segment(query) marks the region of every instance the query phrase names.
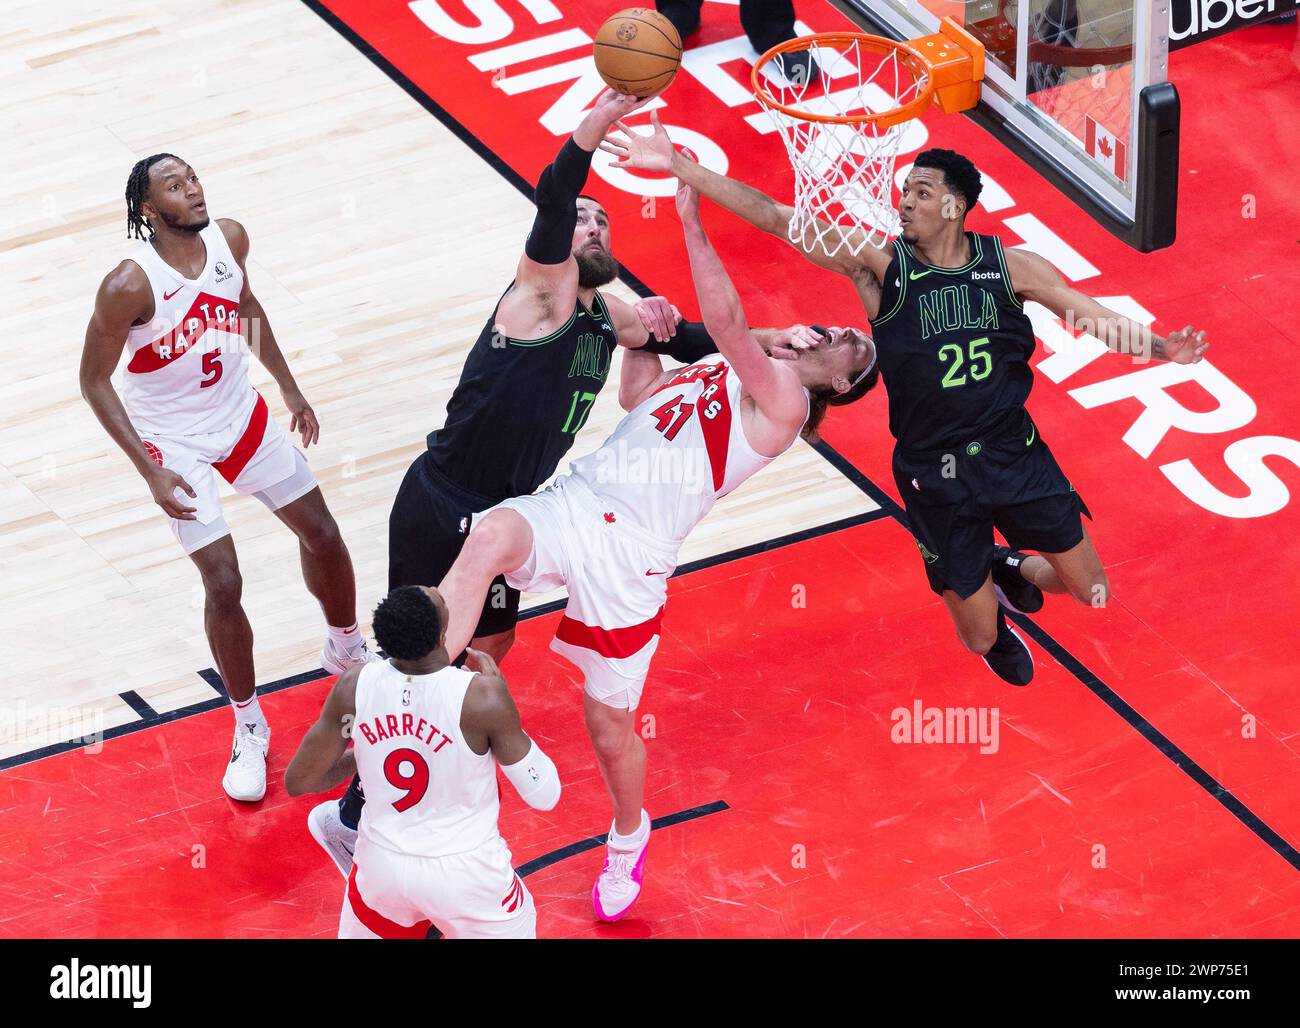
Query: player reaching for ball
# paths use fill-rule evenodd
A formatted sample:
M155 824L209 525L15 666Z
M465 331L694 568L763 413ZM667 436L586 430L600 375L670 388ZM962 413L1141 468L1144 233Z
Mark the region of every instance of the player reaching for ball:
M436 584L445 576L464 543L470 516L509 497L532 492L551 476L583 426L607 378L615 346L646 349L688 363L717 349L702 325L679 321L675 309L661 297L632 306L599 290L617 277L608 216L598 200L581 194L595 149L613 121L642 107L649 99L607 91L540 175L535 193L537 212L513 278L469 352L458 383L448 403L444 426L428 435L428 444L408 469L394 502L389 521L389 587ZM321 803L309 815L309 831L346 876L364 796L356 779L342 798ZM477 606L472 645L501 662L513 641L520 593L500 578ZM774 330L757 330L769 347L793 355Z
M226 218L210 223L202 187L192 167L172 154L157 154L135 163L127 182L128 234L139 240L99 289L85 339L80 371L82 394L106 430L144 478L182 548L199 570L205 594L204 626L213 657L233 707L236 724L232 756L221 784L232 799L255 802L264 796L270 732L255 691L252 631L241 603L242 580L229 528L222 514L215 475L223 476L239 493L255 496L297 535L304 579L328 621L322 665L334 674L370 658L355 619L355 581L350 557L305 457L274 419L248 377L250 343L242 335L245 324L256 332L254 351L274 377L305 448L319 437L319 424L286 363L246 274L249 238L241 224ZM120 398L110 380L125 346L129 350Z
M585 720L614 809L604 865L592 891L596 915L606 921L623 917L639 895L651 825L643 807L646 761L644 745L632 726L657 639L668 586L683 541L713 505L815 428L828 407L853 402L872 388L877 379L874 348L865 333L852 329L830 330L824 343L792 360L770 357L747 325L739 297L700 223L697 194L683 187L677 199L704 324L720 352L686 368L664 372L659 356L640 348L624 354L618 401L628 413L599 450L573 462L570 473L535 495L511 498L471 518L469 538L440 588L452 613L446 644L453 653L473 636L475 617L494 578L501 574L514 589L538 591L567 586L569 599L552 647L583 671Z
M506 683L489 655L470 650L471 671L451 666L446 645L447 607L435 589L405 585L390 592L374 612L373 631L388 660L348 669L332 686L317 721L305 736L285 775L285 788L292 796L325 791L358 773L370 800L364 811L340 917L339 938L424 938L435 928L447 938L534 938L536 914L533 899L512 867L511 853L498 828L499 796L496 766L531 808L550 811L560 799L561 786L554 763L524 732Z
M1043 592L1068 593L1084 604L1102 606L1110 596L1107 576L1079 515L1088 513L1024 407L1033 382L1034 330L1022 307L1026 300L1037 301L1062 320L1088 324L1111 351L1187 364L1201 360L1208 344L1189 327L1162 338L1068 285L1049 262L1028 250L1004 249L999 237L965 231L965 216L981 195L981 174L967 158L950 150L932 149L918 154L903 185L898 209L901 233L882 247L871 246L865 229L843 230L824 223L808 226L802 238L789 238L793 209L750 187L710 171L679 154L655 116L651 136L638 136L624 126L601 147L619 156L618 166L673 173L726 209L792 245L815 264L852 280L873 326L896 444L892 470L932 588L944 600L962 643L1011 685L1027 685L1033 674L1033 656L1002 614L1001 603L1027 614L1042 608ZM995 526L1012 546L994 546Z

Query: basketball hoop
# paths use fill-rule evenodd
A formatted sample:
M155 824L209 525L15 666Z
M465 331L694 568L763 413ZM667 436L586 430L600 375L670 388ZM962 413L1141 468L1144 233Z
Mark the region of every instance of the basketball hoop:
M773 119L784 142L795 173L794 215L789 225L789 239L811 253L815 246L832 256L845 247L856 256L867 243L880 248L890 236L895 216L892 199L894 166L908 121L921 116L936 99L947 114L969 109L979 100L985 48L948 17L935 35L901 42L863 33L822 33L784 41L766 52L755 64L751 79L754 93ZM807 54L817 61L819 72L805 81L787 76L784 68L799 68L786 55Z

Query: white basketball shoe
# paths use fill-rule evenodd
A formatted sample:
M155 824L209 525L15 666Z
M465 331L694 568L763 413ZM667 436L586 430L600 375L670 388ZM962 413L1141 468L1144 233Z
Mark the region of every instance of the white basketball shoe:
M270 730L256 731L246 723L236 726L231 758L222 781L224 791L233 799L245 802L256 802L264 797L266 789L266 763L269 746Z
M345 879L350 876L358 831L345 827L339 815L339 800L332 799L321 803L312 809L307 820L309 831L314 840L322 847L334 862Z

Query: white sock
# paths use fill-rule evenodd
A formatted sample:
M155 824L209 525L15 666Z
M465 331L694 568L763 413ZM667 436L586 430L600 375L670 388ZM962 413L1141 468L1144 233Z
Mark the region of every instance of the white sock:
M246 725L253 729L259 729L269 733L269 727L259 702L257 694L255 690L253 694L247 701L235 701L232 697L231 702L237 726Z
M650 821L646 812L641 810L641 821L637 829L630 835L624 836L617 833L616 828L612 825L608 838L608 843L616 849L625 850L639 849L645 842L651 830Z
M364 637L359 631L359 625L355 622L351 626L339 627L327 625L328 639L335 652L346 654L354 653L364 646Z

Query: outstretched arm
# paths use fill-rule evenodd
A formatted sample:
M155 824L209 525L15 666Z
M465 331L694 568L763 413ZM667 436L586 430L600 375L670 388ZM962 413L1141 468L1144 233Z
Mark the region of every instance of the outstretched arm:
M819 222L819 230L847 239L847 245L841 246L833 256L812 240L812 228L807 229L803 239L791 241L788 228L795 209L741 182L713 172L675 150L656 114L652 112L653 135L643 137L621 122L614 123L620 134L608 136L601 144L601 148L620 157L616 166L668 172L750 224L783 240L816 265L855 279L866 271L879 278L883 276L892 258L892 243L881 249L865 243L860 230L846 234L836 226Z
M1162 360L1185 364L1199 362L1210 344L1204 342L1204 332L1194 332L1190 326L1164 337L1154 334L1148 327L1119 314L1066 283L1055 267L1041 256L1027 251L1013 249L1005 251L1013 290L1022 298L1039 303L1072 326L1086 331L1100 340L1113 352L1130 355L1139 361Z
M802 423L806 410L804 393L790 368L769 358L754 333L748 328L740 299L725 269L705 233L699 215L699 194L690 186L684 183L677 193L677 207L682 221L692 273L705 326L723 356L727 359L758 407L769 420L780 425Z
M540 173L534 196L537 212L516 272L515 286L499 305L497 322L508 335L526 338L551 329L556 318L567 318L578 292L578 265L572 253L573 238L578 219L577 200L585 184L593 154L607 130L619 118L629 115L651 99L627 96L608 89L600 96L593 109L561 148L555 160Z

